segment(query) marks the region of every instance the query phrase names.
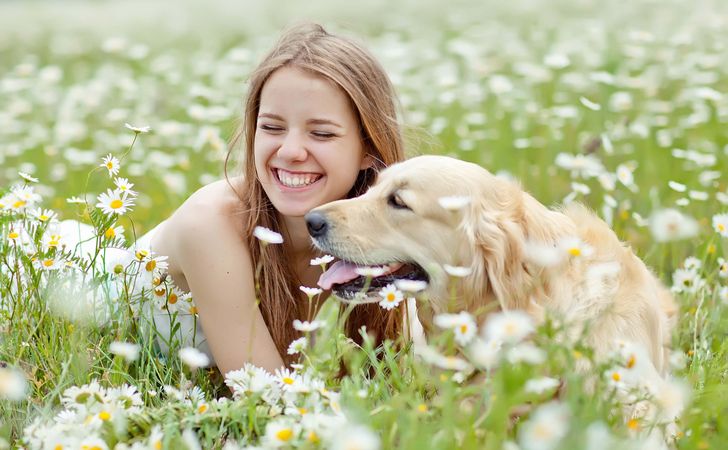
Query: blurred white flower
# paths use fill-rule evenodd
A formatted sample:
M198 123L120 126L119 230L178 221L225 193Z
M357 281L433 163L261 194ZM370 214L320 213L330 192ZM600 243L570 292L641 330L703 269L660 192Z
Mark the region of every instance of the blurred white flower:
M303 286L299 286L299 289L310 299L317 295L322 294L323 290L319 288L314 288Z
M439 314L434 317L434 324L439 327L445 329L453 330L454 334L455 340L459 345L464 346L471 342L477 332L477 326L475 320L471 314L465 311L461 311L459 314Z
M125 127L130 130L136 133L146 133L150 131L151 127L149 126L133 126L128 123L125 123Z
M687 189L686 185L673 181L668 181L668 186L674 191L682 193L686 191Z
M649 227L655 240L659 242L666 242L691 238L698 234L699 228L697 221L691 217L686 215L675 209L668 208L666 209L658 210L652 213L649 219Z
M419 292L425 290L428 286L428 282L420 280L396 279L394 285L400 290L405 292L414 293Z
M471 196L446 196L438 198L438 202L441 207L448 210L455 211L461 210L471 203Z
M572 258L587 258L594 253L594 249L588 244L578 237L564 237L558 241L558 247L563 255Z
M22 178L28 182L32 182L36 183L40 180L37 178L32 177L30 174L20 171L22 172L18 172L18 175Z
M321 265L325 265L331 262L335 259L333 256L329 255L323 255L323 256L316 258L310 260L310 265L313 266Z
M9 367L0 367L0 398L12 401L20 401L26 398L27 386L27 382L25 376L17 369Z
M491 339L488 340L477 338L468 346L468 357L477 367L488 370L495 368L498 364L501 355L502 343L501 341Z
M264 227L260 226L256 226L253 231L253 235L262 242L266 244L280 244L284 241L282 235L276 232Z
M712 226L714 230L722 236L728 238L728 213L721 214L717 214L712 217Z
M210 360L207 355L196 348L192 347L186 347L179 350L179 354L180 360L192 370L196 370L207 366L210 364Z
M701 268L702 266L702 261L697 258L693 256L691 256L686 258L683 262L683 267L688 270L697 270Z
M483 330L483 334L486 339L512 343L518 343L524 339L535 330L533 319L525 312L517 310L492 313L487 318Z
M127 342L123 342L115 341L110 344L109 350L112 354L123 357L126 361L130 363L138 359L140 352L140 346L137 344Z
M532 393L540 395L546 392L553 391L560 385L560 381L558 379L549 377L539 377L541 378L529 379L524 386L524 391L528 393Z
M446 273L447 273L451 276L458 278L463 278L469 276L472 272L472 267L456 266L452 266L444 263L443 267Z
M361 266L363 267L357 267L354 269L355 273L361 276L368 277L378 277L388 272L388 267L377 267L379 266L371 267L367 267Z
M307 332L311 332L316 330L324 326L326 322L315 320L311 322L305 321L301 321L297 319L293 321L293 328L298 331Z
M348 424L346 427L340 429L332 438L328 448L331 450L378 450L380 447L380 439L377 434L365 426Z
M687 269L676 269L673 274L673 285L671 290L676 293L687 293L691 294L696 292L704 286L704 281L696 271Z
M590 100L582 96L582 97L579 98L580 103L587 108L593 111L597 111L601 110L601 105Z
M570 415L570 410L566 404L555 402L552 402L539 406L532 414L527 421L520 428L518 434L518 440L523 450L550 450L558 448L559 443L566 435L569 429Z
M305 350L308 344L308 340L305 336L297 339L291 342L287 350L287 354L291 355L300 353Z
M508 349L506 353L506 360L512 364L524 363L532 365L538 365L543 363L546 359L546 355L545 351L528 342L520 343Z

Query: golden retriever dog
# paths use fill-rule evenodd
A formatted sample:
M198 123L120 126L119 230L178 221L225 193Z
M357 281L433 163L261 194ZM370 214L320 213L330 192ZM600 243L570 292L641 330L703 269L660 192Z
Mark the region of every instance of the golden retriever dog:
M426 331L431 328L433 314L466 310L475 314L494 302L502 310L519 309L529 312L538 321L547 310L568 323L582 324L587 344L594 348L598 358L608 356L620 340L640 345L647 351L655 369L664 374L667 369L667 355L674 304L671 294L628 246L621 242L607 224L584 206L572 204L556 210L547 208L511 181L497 177L478 165L443 156L419 156L383 170L374 185L361 197L332 202L314 209L305 216L313 243L321 250L340 259L321 276L319 284L344 299L362 299L360 291L368 287L363 299L376 297L380 288L399 279L422 280L428 283L423 295L432 308L419 308L418 315ZM446 265L470 268L470 274L457 280L457 291L454 299L449 287L454 280L445 270ZM361 274L361 266L380 266L379 273L368 281ZM453 198L462 207L451 207L441 200L444 196Z

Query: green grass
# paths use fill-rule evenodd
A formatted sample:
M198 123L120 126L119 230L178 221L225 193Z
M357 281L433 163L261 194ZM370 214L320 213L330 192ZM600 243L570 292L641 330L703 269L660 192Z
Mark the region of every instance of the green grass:
M304 13L298 6L211 4L204 9L186 2L172 9L165 1L140 8L109 3L11 3L0 5L0 198L21 181L18 170L39 178L40 206L55 210L60 217L92 224L101 234L113 222L92 208L66 202L70 196L85 196L92 207L98 194L113 186L104 169L97 168L106 153L121 158L121 176L129 178L140 195L132 211L115 222L124 226L127 243L166 217L195 189L222 176L226 142L240 119L246 77L286 23L306 17L360 38L382 60L401 97L409 154L442 153L481 164L493 172L507 171L544 204L556 204L572 192L571 181L587 184L591 192L577 197L603 216L607 193L614 201L612 227L648 263L668 286L687 256L701 260L702 290L677 296L681 308L672 347L687 363L671 372L690 386L691 400L677 421L678 437L671 445L681 449L721 449L728 440L728 340L728 310L718 291L727 281L719 276L718 258L728 258L728 241L711 228L712 216L726 212L728 153L728 76L725 22L728 10L715 2L643 1L615 6L591 1L522 1L503 3L462 1L445 8L435 2L393 6L374 3L343 10L334 2ZM137 413L118 412L98 429L108 445L145 439L157 426L166 447L179 447L183 429L194 429L203 447L221 447L226 440L255 444L278 419L302 424L293 411L278 411L257 394L225 402L212 400L229 392L214 370L191 371L177 358L177 346L164 356L154 346L147 323L132 318L137 295L109 292L113 276L90 268L84 259L74 260L89 276L68 296L76 298L84 289L113 312L105 323L67 318L52 306L63 293L31 259L54 253L25 254L7 238L22 221L38 243L47 228L22 212L3 210L0 214L0 361L21 371L29 386L26 400L0 400L0 436L19 447L24 428L37 417L49 419L60 410L63 391L98 380L105 387L136 385L144 405ZM475 383L455 383L452 370L438 369L414 356L409 344L357 348L342 337L334 304L328 304L320 317L329 321L303 359L306 369L340 399L316 392L296 397L317 413L333 415L342 406L348 425L361 424L376 434L383 448L499 448L519 442L538 405L550 402L554 394L532 395L523 390L527 380L546 375L563 380L567 386L557 400L569 410L568 431L557 448L590 448L592 438L611 448L647 448L648 420L631 428L599 367L588 373L574 372L575 358L589 358L589 349L558 343L559 326L548 320L532 338L547 357L539 364L504 364ZM554 164L558 153L594 155L612 175L620 164L634 165L635 191L619 183L607 190L595 177L581 178ZM660 244L640 220L667 206L697 219L700 233L690 239ZM108 352L112 341L137 342L141 347L140 357L130 364ZM203 389L208 410L199 412L201 399L181 400L164 391L165 384L186 390L193 384ZM343 444L341 436L321 436L320 444L311 444L303 433L295 445L306 448ZM456 354L452 334L435 335L431 343L446 354ZM675 157L675 149L698 151L708 162ZM135 136L123 123L153 127L130 147ZM613 105L621 92L630 95L631 106ZM512 418L513 408L530 403L531 410ZM669 180L685 184L686 193L668 187ZM350 375L337 378L342 358ZM567 55L568 63L561 67L553 54ZM89 404L87 414L98 415L100 406ZM597 435L607 429L613 444ZM561 422L553 415L550 430Z

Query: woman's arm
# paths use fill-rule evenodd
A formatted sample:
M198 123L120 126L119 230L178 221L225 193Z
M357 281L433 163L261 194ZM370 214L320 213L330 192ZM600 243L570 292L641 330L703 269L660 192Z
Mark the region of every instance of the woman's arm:
M175 263L183 273L197 306L200 320L211 351L222 374L241 368L246 361L271 371L284 366L283 360L279 354L255 300L255 283L251 257L246 244L235 227L235 221L214 206L195 203L179 209L168 236L175 250Z

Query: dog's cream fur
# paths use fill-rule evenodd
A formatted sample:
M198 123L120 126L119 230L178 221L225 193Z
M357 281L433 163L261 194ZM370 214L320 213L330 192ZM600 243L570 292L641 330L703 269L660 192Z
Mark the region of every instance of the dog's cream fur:
M514 183L495 176L477 165L446 157L420 156L384 169L375 184L361 197L333 202L314 209L325 215L329 224L327 236L314 240L319 247L339 257L359 264L374 265L400 261L417 263L427 271L430 281L425 297L430 299L431 311L420 310L420 318L426 330L430 328L433 314L447 310L477 312L490 303L497 302L501 309L525 309L538 320L546 309L568 322L585 325L586 338L598 356L606 356L614 347L617 339L642 345L648 352L657 372L665 373L666 355L675 308L671 294L627 245L623 244L606 224L584 206L572 204L557 210L548 209ZM589 255L567 258L560 264L551 266L538 263L533 249L554 249L563 238L577 237L594 249ZM452 300L448 288L449 278L443 268L444 264L472 267L472 274L459 282L457 300ZM459 211L446 210L437 200L444 196L468 196L471 202Z

